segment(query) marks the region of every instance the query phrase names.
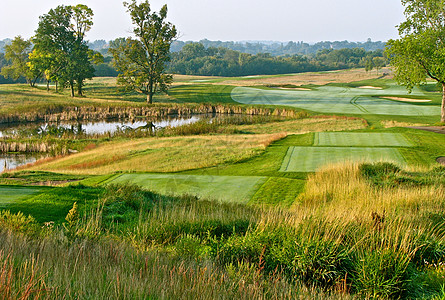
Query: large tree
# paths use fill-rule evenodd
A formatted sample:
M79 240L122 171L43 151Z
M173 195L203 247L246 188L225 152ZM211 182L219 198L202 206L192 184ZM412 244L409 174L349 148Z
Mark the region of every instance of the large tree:
M31 42L29 40L25 40L20 36L16 36L10 45L5 45L5 57L10 63L9 65L5 66L1 69L1 74L6 78L11 78L15 80L19 79L20 77L24 77L29 85L34 86L36 82L42 74L41 70L37 70L30 67L29 62L29 55L31 52L33 47Z
M389 40L387 44L387 53L391 64L395 70L395 78L399 84L405 85L410 91L415 86L425 83L427 78L431 78L441 84L443 96L441 108L441 122L445 122L445 0L402 0L405 10L406 21L402 22L398 27L400 38L395 40Z
M172 76L165 73L165 64L170 60L170 48L172 41L176 38L177 34L175 26L166 21L167 13L167 7L165 4L159 12L152 12L148 0L138 4L135 0L130 3L123 2L130 14L134 27L133 31L136 38L118 39L111 44L110 51L113 56L115 65L120 73L118 76L118 83L124 86L128 89L137 91L146 95L148 104L152 103L153 95L157 92L166 92L172 81Z
M94 69L92 65L93 52L89 49L85 40L85 33L91 29L93 13L91 9L85 5L80 4L75 6L67 6L61 5L56 8L49 11L49 13L40 17L39 26L33 39L36 51L33 56L35 65L44 67L48 78L69 86L71 91L71 96L74 96L74 90L76 86L78 94L82 96L82 89L85 79L91 79L94 75Z

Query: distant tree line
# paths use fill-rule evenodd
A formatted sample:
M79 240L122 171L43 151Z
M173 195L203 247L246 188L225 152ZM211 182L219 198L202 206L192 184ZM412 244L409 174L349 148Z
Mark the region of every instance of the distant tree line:
M286 43L278 42L261 42L263 41L253 42L215 41L204 39L198 42L203 44L205 48L219 48L221 47L245 53L251 54L268 53L273 56L294 55L296 54L307 55L315 54L321 50L328 49L338 50L343 49L361 48L367 51L383 50L385 47L385 42L368 40L364 42L334 41L324 41L311 44L300 41L290 41ZM172 52L179 52L184 46L194 42L190 41L175 41L172 45Z
M189 43L184 46L181 51L172 53L168 71L174 73L189 75L230 76L240 76L268 74L266 75L331 70L364 67L369 71L376 68L377 70L387 64L384 55L383 50L367 51L361 48L345 49L333 50L335 49L324 49L319 51L314 55L295 55L273 56L267 53L261 53L254 55L240 52L221 47L217 48L213 47L206 48L202 43Z

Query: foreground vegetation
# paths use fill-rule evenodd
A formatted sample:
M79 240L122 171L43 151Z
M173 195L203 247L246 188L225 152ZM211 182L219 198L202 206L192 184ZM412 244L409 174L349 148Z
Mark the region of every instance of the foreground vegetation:
M103 297L209 299L214 297L247 299L252 298L291 299L298 297L347 298L349 294L368 298L422 298L439 299L444 296L445 271L443 261L445 252L444 235L444 169L403 171L391 164L337 165L310 176L305 190L290 209L266 208L251 205L211 202L190 197L168 197L141 190L134 186L111 185L103 188L73 187L61 188L63 193L71 195L72 203L85 197L80 192L96 196L98 200L88 201L80 207L74 205L64 220L61 212L57 223L38 223L31 217L2 213L0 218L2 226L0 249L2 264L2 279L0 289L12 298L19 296L50 298L60 297L62 291L67 298L90 298Z

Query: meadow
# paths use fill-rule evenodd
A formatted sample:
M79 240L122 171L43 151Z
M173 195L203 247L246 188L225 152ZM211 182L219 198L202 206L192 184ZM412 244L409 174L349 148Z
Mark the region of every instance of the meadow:
M176 76L168 95L156 95L153 107L145 108L144 97L118 90L112 78L96 78L85 87L86 97L70 99L65 91L56 94L41 87L33 89L20 85L0 86L0 120L39 112L50 117L60 117L62 109L77 107L84 116L131 115L134 119L160 112L168 114L208 111L230 115L226 118L209 119L153 132L126 131L115 135L78 136L14 137L17 143L53 143L57 149L70 149L69 153L56 155L0 174L0 295L5 299L294 299L444 299L445 292L445 168L435 161L444 155L445 135L406 127L437 124L440 97L431 83L416 89L410 94L393 82L389 76L361 70L344 71L229 78L214 77ZM93 109L101 114L86 114Z

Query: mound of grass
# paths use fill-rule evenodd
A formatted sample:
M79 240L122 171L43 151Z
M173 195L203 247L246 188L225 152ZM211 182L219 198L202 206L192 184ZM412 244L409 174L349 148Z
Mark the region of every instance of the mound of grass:
M352 162L357 161L368 162L391 161L402 165L406 164L405 160L398 150L393 148L346 147L289 147L288 151L284 159L279 172L313 172L325 165L343 162Z
M350 132L344 133L334 132L330 133L326 132L320 132L315 134L314 142L314 146L354 146L358 147L362 146L375 147L393 147L408 147L413 146L411 142L402 134L392 133L355 133Z
M201 198L219 200L229 202L248 202L256 191L267 179L266 177L250 176L229 176L197 175L161 174L123 174L106 183L121 184L126 183L137 184L145 189L166 195L194 195Z
M259 154L264 151L265 147L275 140L282 138L282 135L226 135L158 138L145 138L130 140L117 140L103 144L94 149L65 157L32 167L32 170L54 171L72 174L83 174L98 175L121 171L126 172L130 171L145 172L175 172L237 162Z

